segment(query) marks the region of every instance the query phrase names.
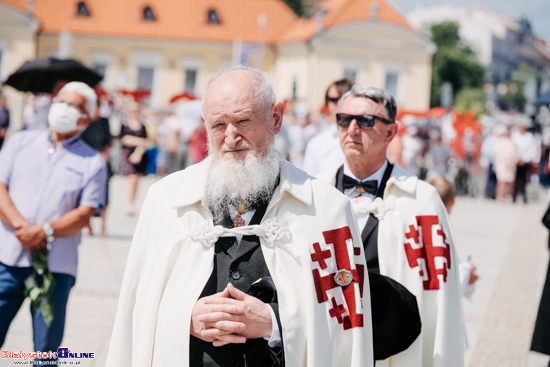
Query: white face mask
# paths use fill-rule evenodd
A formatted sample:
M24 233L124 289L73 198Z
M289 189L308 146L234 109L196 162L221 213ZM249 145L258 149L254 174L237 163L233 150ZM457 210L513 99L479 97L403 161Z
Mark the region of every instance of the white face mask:
M77 122L81 118L87 117L87 115L81 113L75 108L70 106L63 102L58 103L52 103L48 116L48 121L50 126L52 130L58 133L65 133L72 132L78 130Z

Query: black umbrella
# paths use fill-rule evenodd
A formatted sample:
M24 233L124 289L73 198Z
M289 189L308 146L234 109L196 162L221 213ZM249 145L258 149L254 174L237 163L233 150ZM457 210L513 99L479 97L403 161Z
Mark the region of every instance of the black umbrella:
M536 106L545 105L550 105L550 90L543 94L534 102L532 103Z
M20 91L40 93L52 93L54 85L58 80L75 81L81 81L93 87L102 80L102 76L82 64L78 61L71 59L58 59L49 57L25 62L20 68L8 77L4 84L9 85Z

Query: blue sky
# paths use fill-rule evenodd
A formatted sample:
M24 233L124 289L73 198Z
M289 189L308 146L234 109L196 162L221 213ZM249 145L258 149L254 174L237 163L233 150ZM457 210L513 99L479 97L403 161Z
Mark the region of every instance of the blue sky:
M531 21L532 29L537 36L544 39L550 44L550 0L524 0L520 1L516 0L448 0L444 1L430 0L423 0L419 1L409 0L389 0L400 10L406 14L415 8L416 4L420 3L425 6L429 6L441 4L449 4L457 6L469 6L477 3L485 6L499 13L507 15L513 19L517 19L522 15L526 17Z

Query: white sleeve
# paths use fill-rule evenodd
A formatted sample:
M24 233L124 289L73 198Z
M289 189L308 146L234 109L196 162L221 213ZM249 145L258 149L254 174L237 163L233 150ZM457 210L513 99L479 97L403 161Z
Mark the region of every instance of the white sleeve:
M277 347L281 345L281 337L279 328L275 314L271 306L269 304L268 306L269 308L271 313L272 325L272 332L270 337L264 337L264 339L268 341L268 346L271 348Z

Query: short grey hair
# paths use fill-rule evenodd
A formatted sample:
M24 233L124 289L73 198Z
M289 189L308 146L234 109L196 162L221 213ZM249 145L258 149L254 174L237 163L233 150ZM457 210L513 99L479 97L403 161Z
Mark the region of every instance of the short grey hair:
M265 112L268 117L270 115L271 109L277 100L273 89L273 85L269 75L265 72L244 64L233 66L220 69L214 77L209 80L204 90L202 99L203 101L203 112L204 110L204 102L206 94L211 84L220 77L235 71L248 71L254 74L250 78L255 90L255 95L261 107Z
M387 118L393 122L395 122L396 116L396 109L397 109L395 100L391 94L386 90L381 88L377 88L372 86L366 85L355 84L350 91L346 92L341 98L339 104L339 108L340 110L346 98L350 97L364 97L372 100L377 103L382 103L386 111Z
M74 81L66 84L62 87L58 93L59 94L64 91L71 91L75 92L80 95L86 99L86 111L90 118L94 118L97 105L97 96L94 90L89 86L82 82Z

